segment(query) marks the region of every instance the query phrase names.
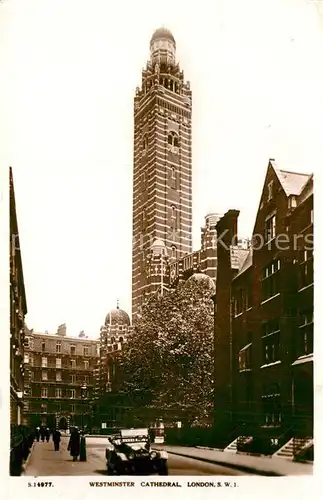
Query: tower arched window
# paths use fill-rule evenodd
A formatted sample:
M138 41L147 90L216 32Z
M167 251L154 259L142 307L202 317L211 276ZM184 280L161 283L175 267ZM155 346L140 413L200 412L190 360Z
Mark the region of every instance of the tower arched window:
M142 141L142 146L143 154L146 154L148 149L148 138L147 134L145 134Z
M172 205L171 208L171 215L172 217L176 217L176 209L175 205Z
M176 133L172 131L168 135L168 144L172 146L177 147L179 146L179 141L178 137Z
M171 248L171 257L175 259L176 259L176 247L174 244Z
M171 176L172 180L176 180L176 171L175 167L171 167Z

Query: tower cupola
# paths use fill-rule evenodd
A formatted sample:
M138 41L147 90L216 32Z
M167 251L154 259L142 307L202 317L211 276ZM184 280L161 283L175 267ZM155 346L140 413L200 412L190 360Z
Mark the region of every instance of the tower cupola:
M152 36L150 43L150 48L151 62L153 65L158 64L165 64L168 66L175 66L176 60L176 43L174 38L171 32L163 27L156 30Z

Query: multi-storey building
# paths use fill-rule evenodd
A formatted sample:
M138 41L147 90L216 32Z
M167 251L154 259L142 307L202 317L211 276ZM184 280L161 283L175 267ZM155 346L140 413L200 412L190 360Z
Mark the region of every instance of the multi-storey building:
M24 323L27 312L26 298L19 236L16 208L15 196L12 170L10 166L9 174L10 196L10 421L13 426L24 424L23 413L24 372Z
M218 245L218 260L216 330L216 374L215 379L216 407L216 421L221 435L235 437L230 433L234 428L236 435L248 436L273 443L278 447L291 438L305 438L310 442L313 435L313 176L280 170L270 159L253 232L253 244L249 250L238 249L236 245L238 212L231 210L219 221L217 228L222 231L228 229L227 248Z
M98 340L88 339L82 331L78 337L66 337L66 325L61 325L58 329L56 334L42 333L27 331L25 338L25 413L27 421L30 426L36 426L45 425L52 428L57 426L63 429L68 429L71 425L84 426L91 426L91 414L90 403L93 399L95 386L94 373L98 358Z
M184 75L176 61L176 44L173 36L168 30L161 28L154 32L150 42L150 59L142 73L142 87L137 88L134 100L134 160L133 183L133 243L132 266L132 314L134 319L145 296L157 291L163 284L166 263L165 259L173 261L192 251L192 174L191 151L191 120L192 106L190 84L184 81ZM153 267L148 263L151 253L153 254Z

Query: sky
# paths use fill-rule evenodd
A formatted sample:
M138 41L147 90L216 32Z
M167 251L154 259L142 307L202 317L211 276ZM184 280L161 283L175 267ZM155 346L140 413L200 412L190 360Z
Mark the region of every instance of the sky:
M77 335L82 329L91 337L97 337L106 314L119 300L121 308L131 313L132 175L133 133L133 100L135 89L141 82L141 71L149 57L149 41L155 29L163 25L171 30L177 42L177 58L192 89L193 97L193 247L198 250L204 217L209 211L221 213L231 208L240 209L239 230L241 238L251 235L269 158L275 158L279 168L304 172L316 172L323 159L323 85L322 64L323 42L323 2L307 0L202 0L188 4L183 0L165 0L154 9L151 1L143 0L111 2L103 0L3 0L0 4L0 152L1 180L6 179L8 165L13 168L19 229L28 307L27 324L36 331L55 332L59 324L66 323L68 335Z

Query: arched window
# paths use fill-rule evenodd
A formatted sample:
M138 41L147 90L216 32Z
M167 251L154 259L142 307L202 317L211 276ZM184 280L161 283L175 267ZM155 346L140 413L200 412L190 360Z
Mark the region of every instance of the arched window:
M176 246L173 245L171 248L171 257L176 259Z
M173 180L176 180L176 171L175 167L171 167L171 176Z
M174 147L178 147L179 145L179 141L178 137L175 132L173 132L173 131L169 133L168 138L168 144Z
M115 339L113 336L111 339L111 344L114 344L115 343Z
M143 154L146 154L147 153L148 145L148 138L147 134L145 134L142 141L142 146Z
M120 337L119 340L120 343L124 342L123 341L123 337Z
M171 208L171 215L172 217L176 217L176 209L175 205L172 205Z

